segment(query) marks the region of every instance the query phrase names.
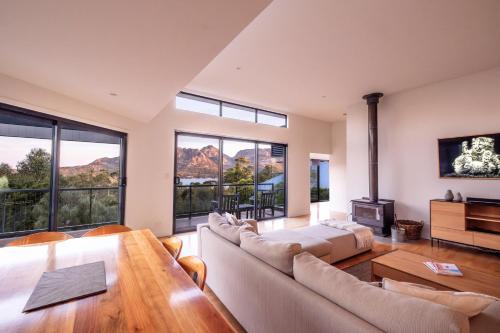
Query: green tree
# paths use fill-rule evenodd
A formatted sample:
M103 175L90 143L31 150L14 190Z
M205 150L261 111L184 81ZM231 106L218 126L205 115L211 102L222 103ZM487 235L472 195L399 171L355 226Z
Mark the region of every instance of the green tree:
M9 187L9 183L8 178L4 175L5 176L0 176L0 189L8 189Z
M13 171L10 166L6 163L0 163L0 177L8 177L12 175Z
M253 194L254 172L253 166L250 165L250 160L246 157L240 157L235 160L235 166L224 171L224 178L223 180L225 185L229 184L234 185L243 185L241 186L231 186L227 188L224 192L224 194L235 194L237 190L240 197L240 203L248 203L250 198Z
M259 171L258 176L258 182L261 183L262 183L274 177L279 171L270 164L266 164L263 169Z
M0 188L9 186L14 189L41 189L45 191L29 192L23 191L9 194L4 200L9 203L6 213L6 230L12 231L17 230L27 230L47 228L49 211L49 195L48 191L51 171L51 154L44 150L39 148L33 148L23 160L17 163L16 170L12 170L6 163L0 164ZM114 189L94 190L91 197L88 190L63 191L59 192L58 222L59 226L87 224L107 222L116 222L118 218L118 191ZM68 187L72 188L87 187L113 187L118 185L118 173L105 170L90 170L89 172L66 176L60 176L60 188ZM89 211L92 200L92 217Z
M73 187L111 187L118 186L118 174L115 172L110 173L106 170L96 171L91 170L91 171L83 173L79 173L74 175L60 176L60 188Z
M33 148L27 155L25 159L17 163L16 168L17 172L12 174L10 178L11 187L16 188L28 188L35 189L46 188L49 186L51 162L51 157L49 153L43 149L39 148Z
M253 168L250 164L249 158L245 157L240 157L235 160L235 166L224 171L224 176L224 180L223 178L225 184L253 184Z

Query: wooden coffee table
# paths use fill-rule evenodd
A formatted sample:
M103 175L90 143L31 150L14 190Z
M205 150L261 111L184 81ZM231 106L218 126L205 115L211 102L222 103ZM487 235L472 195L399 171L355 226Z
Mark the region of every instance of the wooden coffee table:
M434 287L439 290L446 290L467 291L481 293L491 295L496 297L500 297L500 276L489 274L472 269L459 264L457 265L464 275L463 277L448 276L435 274L426 267L422 262L429 261L433 261L430 258L401 250L397 250L392 252L378 257L371 260L372 264L372 276L374 280L379 280L384 277L395 280L422 284Z

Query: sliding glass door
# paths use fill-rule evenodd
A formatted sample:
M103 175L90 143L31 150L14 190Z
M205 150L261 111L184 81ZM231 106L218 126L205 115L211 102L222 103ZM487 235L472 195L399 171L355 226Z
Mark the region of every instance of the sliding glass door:
M286 215L286 145L260 142L221 137L200 135L185 133L176 133L175 179L175 193L174 208L175 216L174 233L196 230L196 224L207 222L207 216L211 211L229 212L241 218L267 219Z
M255 186L254 182L255 166L255 142L227 139L222 139L223 155L223 194L221 200L220 211L227 211L241 218L242 213L249 218L254 216L254 204L255 196L254 192Z
M285 156L286 150L286 146L277 144L258 143L258 193L257 197L258 207L257 217L261 219L277 217L283 217L285 214L285 167L286 161Z
M58 204L58 229L67 229L82 228L109 223L119 223L120 217L120 161L121 141L120 137L101 133L75 126L63 125L61 129Z
M175 178L175 224L176 232L182 232L194 230L197 224L206 222L206 215L218 205L219 178L220 144L219 139L189 135L176 135Z
M123 223L125 188L125 134L42 114L36 112L7 105L0 103L0 237L12 237L43 230L47 231L84 229L100 225L114 223Z

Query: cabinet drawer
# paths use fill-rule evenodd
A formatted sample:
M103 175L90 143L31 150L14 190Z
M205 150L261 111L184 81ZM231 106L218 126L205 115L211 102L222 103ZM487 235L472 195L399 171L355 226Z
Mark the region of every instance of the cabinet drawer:
M433 225L431 229L431 237L446 240L462 243L470 245L474 245L474 241L473 232L469 231L461 231L452 229L437 227Z
M432 226L458 230L466 230L465 213L465 203L444 202L436 201L431 201L431 220Z
M482 232L474 232L474 236L473 237L474 241L474 245L477 246L498 250L500 250L500 235L494 234L490 234Z

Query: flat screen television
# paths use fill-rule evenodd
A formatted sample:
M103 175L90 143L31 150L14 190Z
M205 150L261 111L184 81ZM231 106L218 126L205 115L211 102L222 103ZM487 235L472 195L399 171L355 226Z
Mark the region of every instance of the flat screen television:
M471 178L494 179L500 179L500 133L492 134L442 139L438 139L439 157L439 167L440 177L447 178Z

